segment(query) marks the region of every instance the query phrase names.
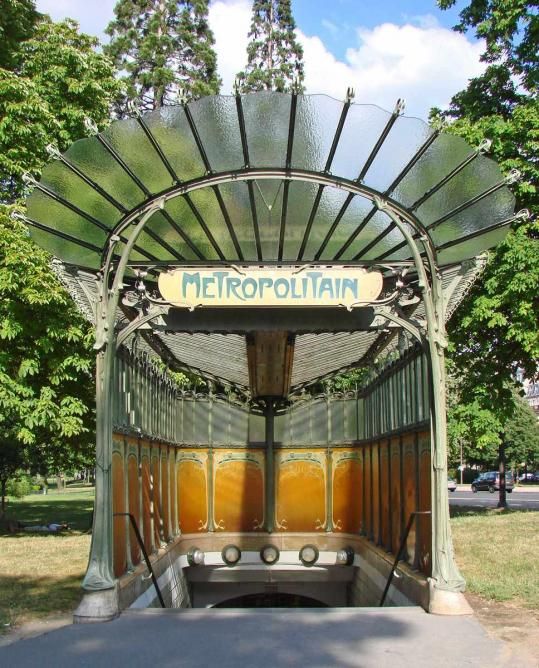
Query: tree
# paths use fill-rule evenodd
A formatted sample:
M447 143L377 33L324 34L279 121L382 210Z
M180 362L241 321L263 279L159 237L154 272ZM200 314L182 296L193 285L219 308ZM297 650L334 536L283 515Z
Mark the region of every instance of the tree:
M515 402L515 410L513 416L508 420L505 430L505 442L507 458L514 468L519 468L522 464L533 471L539 466L539 423L533 410L524 399L518 397Z
M304 72L303 59L303 50L296 37L295 31L296 25L292 14L291 0L254 0L253 4L251 30L248 34L250 41L247 47L248 60L246 70L237 74L241 92L272 90L280 92L303 91Z
M22 211L22 205L6 206L26 193L22 175L28 171L37 176L48 157L47 144L56 144L61 150L86 133L84 119L89 116L100 128L108 124L112 102L121 88L109 59L96 52L97 39L79 33L73 20L55 24L43 17L36 25L29 39L17 45L14 70L0 69L0 202L0 262L0 483L4 492L8 477L20 468L44 473L76 463L88 463L92 449L94 390L90 325L84 321L51 268L51 257L32 242L25 225L11 216L14 210Z
M23 223L12 218L13 207L0 206L0 483L4 483L20 467L43 473L60 468L75 461L88 461L92 445L94 396L92 338L90 325L85 321L51 269L49 255L32 242Z
M514 388L517 368L521 368L530 379L537 375L539 358L539 225L536 218L539 208L537 191L539 168L536 158L539 122L539 103L535 90L538 81L537 36L539 22L534 3L521 0L471 0L461 12L456 30L463 32L475 28L476 36L486 39L486 49L481 59L489 64L484 74L470 81L467 88L454 96L448 111L433 110L432 119L447 131L461 136L475 146L485 137L492 139L492 154L505 174L516 168L522 176L514 188L518 210L525 207L531 214L529 220L521 219L515 223L505 241L491 253L485 270L448 327L450 340L449 363L458 385L458 401L449 407L449 434L455 444L462 437L468 444L467 459L495 460L498 446L506 442L509 456L508 430L519 410ZM442 9L454 6L456 0L437 0Z
M18 61L19 49L20 44L30 37L34 29L35 24L41 15L36 10L34 0L3 0L0 15L0 68L13 69L16 65Z
M19 47L20 64L13 72L0 68L0 201L12 202L21 197L25 191L22 174L27 171L37 176L48 158L46 148L48 144L55 144L63 151L74 141L86 135L85 119L89 117L102 130L109 122L111 106L122 87L115 77L114 69L108 58L96 52L97 39L79 33L77 24L69 19L57 24L45 19L36 26L33 36Z
M112 38L105 51L112 59L119 70L126 73L124 80L127 85L127 93L121 101L122 108L127 101L137 101L143 110L152 110L167 104L178 104L184 98L191 99L219 92L220 80L217 74L217 59L213 49L214 39L208 23L208 0L120 0L115 7L115 19L108 26L106 31Z

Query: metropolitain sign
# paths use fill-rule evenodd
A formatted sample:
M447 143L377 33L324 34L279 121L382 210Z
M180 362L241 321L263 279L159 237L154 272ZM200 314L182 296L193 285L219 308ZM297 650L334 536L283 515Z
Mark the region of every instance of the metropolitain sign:
M159 274L158 284L160 293L164 300L174 305L195 308L199 306L224 307L332 307L343 306L348 307L371 303L376 300L382 290L383 278L380 272L354 267L333 267L301 268L294 267L258 268L224 268L193 268L177 269Z

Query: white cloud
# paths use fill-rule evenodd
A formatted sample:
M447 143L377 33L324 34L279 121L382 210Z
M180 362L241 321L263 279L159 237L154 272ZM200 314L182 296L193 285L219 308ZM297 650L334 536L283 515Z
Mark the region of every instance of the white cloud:
M96 0L92 1L84 0L37 0L36 5L39 12L49 14L53 20L58 21L62 20L66 17L74 18L80 25L82 31L99 37L102 42L108 41L108 37L103 35L103 31L113 17L113 10L117 0Z
M406 114L426 118L432 106L446 107L452 95L465 87L468 79L482 72L485 66L478 59L485 46L480 42L472 43L463 35L441 27L432 15L411 18L412 22L401 26L387 22L371 29L357 28L357 45L348 49L344 60L339 60L328 50L320 37L297 32L304 49L306 92L325 93L342 100L349 85L356 90L356 102L377 104L391 111L398 97L406 100ZM219 0L210 7L210 24L215 34L219 71L223 81L223 93L231 93L235 74L246 66L247 33L250 25L251 3L246 0Z
M251 3L246 0L219 0L211 4L209 11L209 24L214 34L218 61L218 69L223 82L222 89L222 94L231 94L235 77L238 72L244 69L247 61L246 49L248 41L247 36L250 28L251 18Z
M341 100L348 86L356 88L356 102L377 104L387 109L392 109L396 100L404 97L407 104L405 113L425 118L432 106L447 106L452 95L466 86L467 80L483 71L484 65L478 59L485 46L480 42L471 42L463 35L441 27L432 15L406 17L404 25L386 23L370 29L358 27L355 32L357 42L348 48L343 60L337 59L328 49L320 37L297 32L304 49L304 54L307 91L311 93L326 93ZM215 0L210 4L209 21L215 36L219 72L223 82L222 93L231 94L235 75L245 67L247 38L251 20L251 0ZM102 31L112 17L115 0L37 0L38 11L49 12L56 21L68 14L80 22L82 30L103 38ZM325 28L332 31L326 19L321 22Z

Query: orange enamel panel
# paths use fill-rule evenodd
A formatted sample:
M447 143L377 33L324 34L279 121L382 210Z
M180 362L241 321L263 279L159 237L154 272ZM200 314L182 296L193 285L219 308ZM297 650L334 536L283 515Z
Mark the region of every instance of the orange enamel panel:
M410 516L416 509L417 475L417 471L415 441L415 435L407 435L403 437L403 481L404 485L403 490L404 518L406 524ZM408 562L413 565L415 561L416 537L416 520L412 523L407 542L407 546Z
M152 501L154 536L155 545L159 546L164 538L163 534L161 505L160 494L160 468L158 456L152 456L151 464L152 482Z
M361 463L355 452L341 452L334 456L333 477L333 530L351 533L359 533L361 526L362 494L362 482L361 478L362 472Z
M169 498L169 480L168 457L168 448L164 448L161 453L161 501L163 528L164 536L167 541L170 537L170 521Z
M126 571L127 565L127 548L126 544L127 538L126 521L127 517L113 517L113 553L114 573L118 577ZM113 499L113 513L122 513L126 512L125 492L125 482L123 466L123 458L121 454L117 452L113 452L112 459L112 477Z
M214 469L215 473L214 492L214 516L215 530L221 530L229 532L243 532L259 530L263 527L264 517L264 482L261 461L257 461L256 455L250 456L243 453L225 453L219 452L214 455Z
M380 477L379 454L380 445L376 443L372 445L371 457L372 459L372 509L372 528L373 540L377 543L380 539Z
M382 494L381 497L381 545L387 550L391 550L391 540L390 529L391 525L390 518L390 497L389 474L389 461L387 441L383 441L380 447L380 477Z
M176 481L176 464L175 460L176 454L176 450L172 447L169 453L169 482L170 504L170 511L171 531L174 536L178 531L177 522L177 515L176 508L177 510L176 494L177 490Z
M419 510L431 510L431 460L430 437L429 433L419 434ZM431 568L432 530L432 520L431 516L420 516L418 521L419 533L419 567L421 571L430 576Z
M391 477L390 483L391 487L392 540L392 551L395 555L400 545L402 530L402 512L401 489L400 456L400 441L398 437L391 440L390 447L391 467L390 465Z
M132 454L128 456L128 489L129 511L133 516L140 530L139 478L138 477L138 464L135 456ZM132 563L137 564L140 560L140 550L134 530L129 522L130 550Z
M207 530L208 522L206 471L207 455L199 456L186 456L182 454L178 466L178 479L180 526L182 533L194 533Z
M365 455L364 464L365 469L364 473L365 483L365 501L364 516L365 524L364 529L367 537L371 538L372 534L372 518L371 514L372 508L372 480L371 457L371 451L370 446L364 446L363 450Z
M143 456L141 461L142 477L142 494L143 508L142 517L143 531L142 529L144 544L147 552L152 552L152 531L151 524L152 520L151 505L151 479L149 461L148 456Z
M325 468L325 453L314 454L313 452L305 453L287 451L276 456L276 528L280 531L303 532L311 532L325 529L326 509Z

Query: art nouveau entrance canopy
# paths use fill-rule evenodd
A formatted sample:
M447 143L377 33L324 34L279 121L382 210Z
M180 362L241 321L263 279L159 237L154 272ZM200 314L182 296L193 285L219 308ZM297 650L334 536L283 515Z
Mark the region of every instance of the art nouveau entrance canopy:
M131 238L132 247L126 258L126 285L133 287L136 273L147 272L145 284L151 296L158 272L179 265L352 265L373 266L385 274L381 302L399 290L399 314L422 320L425 308L417 300L419 278L406 234L412 238L429 271L440 268L446 307L450 313L477 272L477 264L464 262L501 241L513 219L514 199L496 164L483 155L487 142L475 150L458 137L440 134L420 120L402 116L400 103L391 114L375 106L339 102L329 97L262 93L244 96L212 97L113 123L107 131L77 142L62 156L52 148L53 160L27 202L33 238L67 265L65 279L83 306L89 307L95 288L90 276L95 270L116 267ZM249 384L245 335L257 320L236 313L216 318L202 312L186 314L179 317L171 312L163 319L152 321L153 330L145 333L146 342L176 368L188 368L221 382L246 388ZM340 308L338 314L300 318L279 328L296 334L290 386L294 390L316 379L379 354L393 337L387 334L388 321L362 309L353 317ZM137 313L126 298L117 318L133 319ZM146 219L134 242L131 235L136 225L144 215ZM266 321L264 329L276 329Z
M418 388L429 398L429 450L423 477L427 491L421 510L432 515L432 544L427 540L428 573L438 589L456 593L465 585L453 561L448 517L444 372L445 322L481 269L477 256L503 239L513 218L514 199L507 186L516 175L502 176L496 164L482 154L487 143L475 150L459 138L437 133L420 120L402 117L400 103L392 114L372 106L341 103L328 97L261 93L240 97L212 97L113 123L107 131L75 143L63 156L51 147L54 159L28 199L28 217L34 239L62 261L61 277L96 326L97 372L97 489L90 563L83 585L89 591L112 591L116 582L113 566L111 473L114 423L112 406L119 388L113 385L118 349L136 336L173 369L187 368L211 380L237 387L256 400L265 413L264 498L266 533L275 532L274 402L330 374L372 361L415 340L426 361L424 377L407 372L387 382L384 391L417 404ZM399 534L405 511L387 485L380 493L397 514L394 525ZM374 475L379 444L355 442L353 448L371 449L366 459ZM389 403L373 403L367 419L393 413ZM266 290L269 299L249 309L243 305ZM387 439L396 432L379 429L370 436ZM410 490L414 511L422 496ZM177 276L182 276L184 294L177 295ZM363 483L358 480L350 489L352 496ZM169 443L176 454L181 444Z

